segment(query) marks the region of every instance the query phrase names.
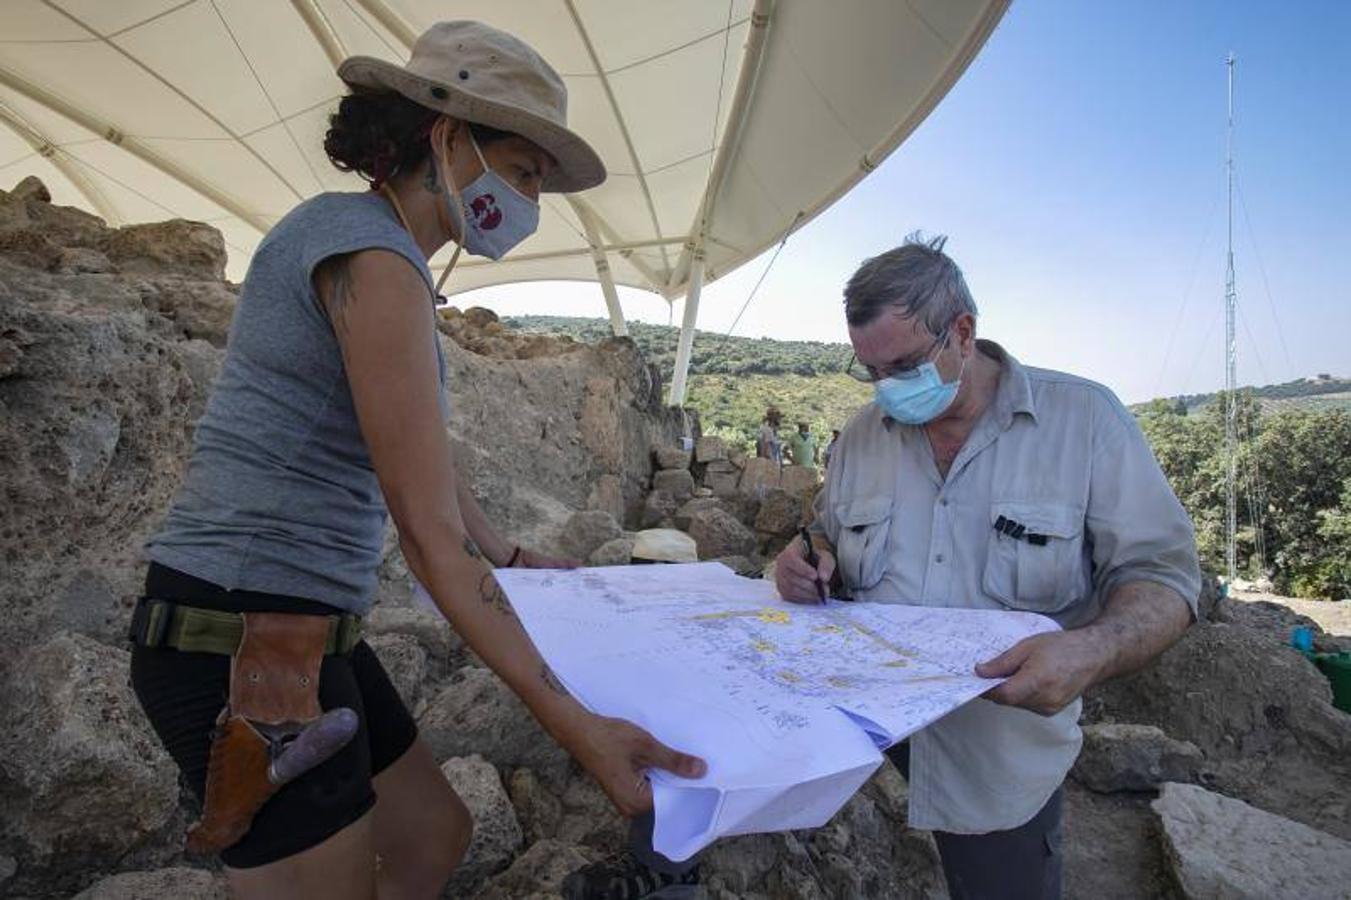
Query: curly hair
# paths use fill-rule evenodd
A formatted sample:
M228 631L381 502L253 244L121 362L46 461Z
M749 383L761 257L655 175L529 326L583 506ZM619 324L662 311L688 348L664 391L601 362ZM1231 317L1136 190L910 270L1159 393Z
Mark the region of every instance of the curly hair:
M396 93L357 89L342 98L337 111L331 115L323 147L332 164L341 171L357 173L377 189L395 175L418 168L430 153L429 134L441 113ZM471 133L481 149L494 141L510 137L511 133L470 122Z

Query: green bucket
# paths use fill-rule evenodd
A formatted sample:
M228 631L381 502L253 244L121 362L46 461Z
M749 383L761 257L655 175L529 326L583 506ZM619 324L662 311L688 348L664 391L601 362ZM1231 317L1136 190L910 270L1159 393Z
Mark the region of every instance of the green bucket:
M1339 709L1351 713L1351 653L1341 652L1339 653L1310 653L1306 654L1331 682L1333 693L1333 704Z

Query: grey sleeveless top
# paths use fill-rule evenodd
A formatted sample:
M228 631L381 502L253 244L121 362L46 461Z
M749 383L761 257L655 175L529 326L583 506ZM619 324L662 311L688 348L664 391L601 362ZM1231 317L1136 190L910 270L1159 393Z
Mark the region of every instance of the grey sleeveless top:
M203 416L196 426L193 451L183 482L160 530L146 544L148 558L226 588L283 594L317 600L361 615L373 603L387 510L358 423L337 339L313 289L312 271L324 258L377 247L403 255L424 276L432 303L432 279L422 253L386 201L375 193L326 193L301 203L270 231L255 251L232 322L225 360ZM441 385L444 390L445 362L434 333ZM442 421L449 412L441 390Z

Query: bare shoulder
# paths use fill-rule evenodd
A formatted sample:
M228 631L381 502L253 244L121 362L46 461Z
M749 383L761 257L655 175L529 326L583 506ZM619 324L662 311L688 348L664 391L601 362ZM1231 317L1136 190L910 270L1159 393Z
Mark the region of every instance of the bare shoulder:
M340 336L346 331L351 307L362 299L382 302L400 297L425 303L430 295L425 280L405 257L395 252L379 248L373 248L331 256L321 261L313 271L314 296Z

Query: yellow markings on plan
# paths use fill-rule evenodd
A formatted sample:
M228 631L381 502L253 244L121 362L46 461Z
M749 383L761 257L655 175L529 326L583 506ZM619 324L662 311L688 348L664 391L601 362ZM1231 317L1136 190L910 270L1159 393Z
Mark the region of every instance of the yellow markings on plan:
M694 620L719 620L737 618L755 618L766 624L790 624L791 616L788 610L766 607L759 610L736 610L705 614L694 616Z
M768 641L762 640L756 640L752 642L752 647L757 651L763 653L772 653L776 651L776 648L774 644Z
M778 673L780 678L784 681L790 683L798 683L801 679L796 673L790 670L783 670Z
M847 688L853 686L853 681L849 678L842 676L831 676L827 678L827 683L836 688Z
M891 668L902 668L909 665L909 660L903 659L898 659L883 664L884 667Z
M826 624L813 627L813 631L819 633L839 633L843 631L840 625L832 624Z

